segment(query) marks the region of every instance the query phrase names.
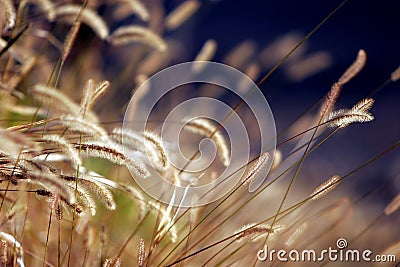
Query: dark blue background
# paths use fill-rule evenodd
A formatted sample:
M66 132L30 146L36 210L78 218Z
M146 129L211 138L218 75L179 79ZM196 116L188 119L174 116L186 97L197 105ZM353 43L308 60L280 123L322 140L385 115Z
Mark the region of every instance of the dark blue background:
M391 73L400 65L400 1L389 0L385 1L350 0L324 25L309 39L307 52L326 50L332 55L333 63L330 68L299 83L290 82L280 69L261 87L269 102L276 118L278 132L283 129L314 102L325 94L347 67L351 64L360 48L364 49L368 54L367 64L363 71L345 87L337 104L338 108L350 107L363 98L389 78ZM310 31L342 1L331 1L314 0L306 1L285 0L279 1L263 1L223 0L221 1L204 1L199 13L174 34L182 37L191 53L186 60L191 60L207 39L212 38L216 39L219 46L215 60L220 62L229 50L242 41L252 38L261 49L288 32L299 32L305 35ZM372 110L376 119L370 123L353 125L340 131L311 157L305 168L317 170L310 179L323 180L334 174L342 175L353 169L400 138L400 82L390 84L374 96L376 102ZM381 197L384 203L400 190L400 166L399 148L355 175L356 182L349 184L362 192L383 184L385 193ZM321 167L317 161L322 158L330 162L332 169ZM167 11L177 5L181 1L169 1L167 7Z

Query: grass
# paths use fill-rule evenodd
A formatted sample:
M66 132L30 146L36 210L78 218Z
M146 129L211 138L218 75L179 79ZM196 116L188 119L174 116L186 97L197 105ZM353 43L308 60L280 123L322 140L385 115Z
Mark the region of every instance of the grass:
M334 23L345 24L342 16L358 3L350 0L337 3L315 18L305 34L291 32L266 42L261 24L266 23L268 16L259 16L255 37L238 41L236 37L255 34L251 29L245 34L235 22L225 37L214 32L220 25L206 31L197 24L209 16L209 24L213 24L214 12L222 9L228 20L230 3L183 1L183 7L173 0L161 5L159 1L75 2L52 1L18 2L1 0L0 81L0 188L1 194L0 217L0 266L235 266L268 264L257 259L257 253L266 246L270 249L298 250L338 248L336 243L341 237L347 240L349 249L372 250L374 255L394 255L400 258L397 209L400 205L397 193L399 133L396 118L398 111L396 99L397 74L393 74L397 66L373 66L378 53L372 49L347 51L339 59L332 46L319 47L314 44L324 37ZM260 147L258 126L243 101L217 88L198 85L183 87L169 94L156 106L145 131L138 130L143 120L124 121L135 130L128 130L121 119L133 93L141 100L135 110L137 118L141 118L141 108L152 91L139 86L148 78L165 67L194 58L222 62L241 70L257 83L269 101L275 117L278 135L276 148ZM240 133L223 128L230 118L219 122L202 118L188 117L179 136L179 145L161 137L159 128L175 104L194 96L209 96L225 102L241 117L251 138L250 160L235 167L231 176L239 181L226 195L207 205L188 207L177 200L175 193L150 179L158 173L172 184L181 185L183 197L195 198L189 191L192 187L214 181L230 163L231 138ZM194 172L186 171L199 156L206 143L198 143L205 137L215 143L217 157L206 169ZM137 181L147 181L149 188L158 188L167 203L156 201L142 190ZM180 149L189 160L181 170L172 164ZM267 178L259 189L249 193L249 183L259 178ZM304 263L277 261L276 254L271 266L300 266ZM385 72L383 77L368 76L362 73L378 67ZM258 4L244 6L242 12L260 13ZM330 262L326 259L306 265L343 265L343 262ZM352 21L365 20L366 14L355 14ZM209 192L219 192L220 183ZM207 149L200 156L209 156ZM273 165L267 176L264 171ZM205 37L190 37L189 33ZM308 92L303 86L313 86Z

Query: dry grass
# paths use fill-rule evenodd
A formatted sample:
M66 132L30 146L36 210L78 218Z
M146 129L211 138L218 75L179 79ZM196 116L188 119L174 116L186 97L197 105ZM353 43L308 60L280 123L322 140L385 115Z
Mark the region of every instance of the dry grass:
M278 135L278 150L260 153L262 147L252 151L251 160L242 166L235 166L236 171L247 170L239 183L228 194L217 201L200 207L173 206L174 195L169 203L158 202L142 192L128 171L128 166L136 179L148 179L156 172L165 179L187 190L204 176L211 182L230 164L231 148L222 124L218 125L207 119L188 117L183 128L189 135L180 145L162 139L159 132L163 117L161 112L150 118L148 130L140 131L123 131L121 118L133 88L139 88L141 100L152 91L138 86L150 75L182 59L178 50L185 45L185 39L173 35L202 8L199 1L187 0L168 13L159 1L124 0L118 1L88 1L84 3L59 1L18 1L0 0L0 102L0 243L0 266L230 266L257 265L257 251L266 244L273 249L327 249L340 237L348 239L352 247L368 248L375 252L392 251L400 258L395 213L399 207L399 196L385 203L386 207L370 206L375 189L360 196L348 186L363 169L398 147L400 143L397 139L377 150L364 152L370 157L359 162L351 169L338 169L333 173L318 172L318 181L306 179L310 172L302 172L309 159L342 131L351 131L350 123L374 121L373 96L377 103L380 97L377 93L399 79L399 69L388 75L388 79L368 95L357 96L360 101L350 109L335 109L343 86L351 88L350 79L355 79L366 63L366 51L360 50L353 65L349 54L349 67L325 95ZM261 86L287 59L289 71L303 70L295 79L305 78L316 72L313 56L296 55L314 32L291 43L294 38L286 38L283 43L291 45L283 54L277 47L258 49L254 41L245 41L226 53L225 62L244 71ZM215 143L219 159L200 173L192 173L169 163L179 150L198 151L198 137L206 137ZM219 40L208 39L201 50L192 56L199 60L218 59ZM262 187L250 194L247 183L273 162L272 169ZM163 103L163 109L168 110L183 98L176 94ZM317 57L322 69L330 62L327 57ZM265 56L270 53L278 53L279 59L275 61ZM138 17L139 21L132 19L126 27L123 22L126 17ZM202 88L206 95L218 95L218 92ZM266 71L270 60L276 62L270 73ZM250 130L258 126L249 119ZM273 261L273 266L282 266L282 262ZM140 112L141 101L136 108L139 118ZM248 85L244 84L239 86L245 92ZM332 177L321 184L325 176Z

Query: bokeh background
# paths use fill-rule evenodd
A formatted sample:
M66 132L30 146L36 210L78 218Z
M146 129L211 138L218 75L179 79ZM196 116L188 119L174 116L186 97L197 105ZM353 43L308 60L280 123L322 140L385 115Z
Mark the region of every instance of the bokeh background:
M400 37L398 33L400 28L400 1L372 1L350 0L310 38L295 59L289 60L269 79L261 87L270 104L275 116L278 132L282 131L303 112L324 95L343 72L354 60L359 49L364 49L367 54L367 64L361 73L345 86L337 103L337 108L348 108L367 96L385 82L400 64ZM219 42L215 61L224 61L228 53L243 41L251 44L247 46L254 50L254 58L262 63L263 68L262 73L267 72L282 52L276 51L277 57L266 60L264 54L267 47L275 46L286 52L291 46L283 46L283 40L295 40L305 35L342 1L296 1L292 0L274 1L263 1L223 0L221 1L204 1L199 13L176 32L171 33L171 37L178 37L184 39L186 44L182 49L182 61L191 60L207 39L212 38ZM377 101L372 109L375 119L372 123L352 125L340 131L307 160L302 173L311 184L316 184L334 174L345 174L398 140L400 136L400 92L399 83L390 83L372 97ZM346 182L346 187L361 194L373 188L380 188L376 195L377 205L381 208L400 191L400 153L396 149L359 172ZM319 53L323 54L321 69L303 78L297 78L290 74L291 68L302 60ZM170 10L181 1L167 1L165 9Z

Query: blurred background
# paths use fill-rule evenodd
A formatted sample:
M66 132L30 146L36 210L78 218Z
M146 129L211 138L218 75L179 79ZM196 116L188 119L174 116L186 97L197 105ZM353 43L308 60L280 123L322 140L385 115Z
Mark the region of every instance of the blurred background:
M354 60L359 49L364 49L367 54L367 64L360 74L344 87L336 108L349 108L362 99L367 97L390 78L390 74L400 65L400 37L398 33L400 26L400 2L391 0L383 1L372 1L350 0L335 14L285 63L264 83L261 87L270 104L275 117L278 133L286 129L296 118L327 93L331 86ZM245 71L245 67L236 62L230 61L229 54L233 51L243 49L238 53L260 64L260 72L253 80L258 81L275 63L334 9L342 1L296 1L292 0L272 1L218 0L214 1L202 1L202 5L198 13L176 31L167 33L167 37L183 40L185 45L179 48L179 62L192 60L205 42L211 38L217 40L218 48L214 60L227 63ZM302 182L309 181L310 185L315 185L335 174L344 175L398 140L400 136L400 92L399 83L390 83L372 96L376 101L371 111L376 118L373 122L362 124L355 124L341 130L307 159L302 172ZM373 188L379 188L376 204L380 210L400 191L400 152L395 150L355 174L346 184L352 190L361 194ZM183 1L166 1L166 13L167 13Z

